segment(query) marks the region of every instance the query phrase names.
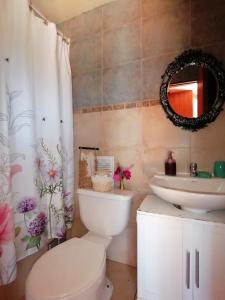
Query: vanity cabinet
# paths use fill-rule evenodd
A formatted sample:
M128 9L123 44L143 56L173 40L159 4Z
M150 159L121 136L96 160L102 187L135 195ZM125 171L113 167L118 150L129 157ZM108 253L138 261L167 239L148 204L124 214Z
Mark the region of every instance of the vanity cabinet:
M193 299L206 300L225 300L225 225L218 224L212 223L204 223L202 224L194 224L192 229L193 233L193 264L194 278L193 292L194 296Z
M153 196L147 196L139 209L137 213L138 243L138 300L225 300L225 212L216 212L205 214L201 216L194 216L190 213L178 210L168 203Z

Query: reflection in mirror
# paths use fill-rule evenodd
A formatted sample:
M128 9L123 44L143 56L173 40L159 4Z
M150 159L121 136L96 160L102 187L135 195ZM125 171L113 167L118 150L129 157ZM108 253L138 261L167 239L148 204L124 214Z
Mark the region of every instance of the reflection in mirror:
M207 126L210 123L215 121L217 117L223 109L223 105L225 101L225 71L221 62L220 62L212 55L204 52L198 49L189 49L179 55L170 63L168 65L162 77L162 82L160 88L160 101L168 119L172 121L174 125L179 126L187 130L196 131Z
M174 74L168 86L168 100L170 105L174 112L181 116L188 118L195 118L199 117L210 110L217 97L218 89L218 85L215 76L211 70L205 67L194 65L189 65L184 68L178 72Z

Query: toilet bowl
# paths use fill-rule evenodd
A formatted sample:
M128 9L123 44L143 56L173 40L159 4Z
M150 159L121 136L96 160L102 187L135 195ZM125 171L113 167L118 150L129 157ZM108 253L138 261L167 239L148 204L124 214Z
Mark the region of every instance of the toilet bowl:
M106 263L106 251L110 243L113 236L119 234L127 226L129 218L131 205L131 200L133 196L132 192L115 190L109 193L95 192L91 190L79 189L78 194L81 218L85 225L90 231L81 238L73 238L48 251L36 261L26 280L26 300L110 300L112 293L112 285L109 280L105 277Z
M34 265L30 273L26 282L26 300L98 300L107 299L107 293L110 300L110 288L105 280L106 257L105 253L105 249L103 245L91 242L85 239L73 238L45 253Z

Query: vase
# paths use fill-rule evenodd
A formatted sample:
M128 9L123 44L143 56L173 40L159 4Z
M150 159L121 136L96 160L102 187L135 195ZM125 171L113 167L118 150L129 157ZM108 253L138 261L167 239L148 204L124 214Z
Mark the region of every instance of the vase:
M126 189L125 188L124 180L122 178L120 181L120 189L122 190Z

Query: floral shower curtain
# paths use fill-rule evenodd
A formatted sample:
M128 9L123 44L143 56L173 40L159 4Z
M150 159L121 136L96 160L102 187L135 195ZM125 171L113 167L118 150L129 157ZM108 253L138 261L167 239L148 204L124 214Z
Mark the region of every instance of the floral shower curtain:
M71 76L69 61L69 47L56 32L56 26L51 23L45 24L29 10L27 0L0 0L0 151L0 284L6 284L14 280L16 276L16 261L21 259L35 252L47 242L48 238L60 238L64 236L66 228L71 226L73 215L73 133Z

